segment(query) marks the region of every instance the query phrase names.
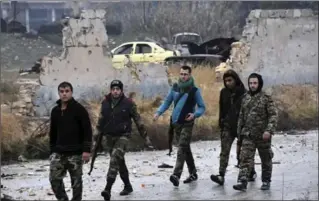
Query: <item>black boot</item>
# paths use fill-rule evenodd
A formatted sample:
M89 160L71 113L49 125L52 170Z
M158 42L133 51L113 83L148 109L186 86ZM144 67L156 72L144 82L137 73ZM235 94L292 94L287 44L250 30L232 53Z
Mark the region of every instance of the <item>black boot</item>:
M198 179L198 175L196 173L192 173L194 174L191 174L188 178L183 181L183 183L190 183L197 180Z
M131 193L132 191L133 193L133 189L132 186L130 182L128 173L123 173L125 174L121 174L120 176L124 184L124 188L120 193L121 196L127 195Z
M170 180L173 184L173 185L177 187L178 185L179 187L179 177L178 176L173 174L173 175L170 176Z
M235 185L234 184L233 189L241 191L246 191L247 187L247 182L245 181L240 181L242 182L237 182L239 183Z
M121 196L129 195L132 191L133 193L133 189L131 185L127 186L129 185L125 185L124 188L120 193Z
M220 175L214 175L212 174L210 178L211 178L212 181L220 185L224 185L224 176Z
M255 170L256 169L253 169L249 176L248 181L249 182L255 181L256 177L257 179L257 174Z
M270 182L263 182L261 188L261 190L269 190L270 188Z
M103 197L105 201L110 200L111 196L111 189L115 181L115 178L107 178L107 183L105 189L101 192L101 196Z

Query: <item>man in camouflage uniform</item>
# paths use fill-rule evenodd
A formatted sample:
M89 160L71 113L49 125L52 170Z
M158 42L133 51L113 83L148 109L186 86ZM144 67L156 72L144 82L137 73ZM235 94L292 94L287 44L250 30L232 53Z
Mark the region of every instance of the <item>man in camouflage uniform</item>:
M245 191L247 188L247 180L250 172L253 167L254 157L256 148L258 150L262 165L262 182L261 190L268 190L270 187L272 172L272 159L274 154L271 148L271 138L275 131L278 119L277 111L274 102L270 96L262 92L263 82L262 76L256 73L252 73L248 79L249 91L243 100L239 116L237 131L242 143L242 148L240 158L240 171L238 177L238 183L232 187L236 190L240 190Z
M106 148L110 155L109 169L107 175L107 183L105 188L101 194L104 198L104 200L110 200L111 196L111 189L116 179L118 172L119 172L121 178L124 183L124 189L120 193L120 195L127 195L134 191L129 179L129 173L126 165L124 156L126 152L132 129L132 123L131 119L133 119L141 136L145 139L148 146L152 146L147 134L146 129L142 122L135 103L131 99L126 97L123 92L123 83L119 80L113 80L110 85L111 91L102 102L101 107L100 114L96 128L96 135L102 134L106 136Z
M50 169L49 178L53 192L58 200L68 200L63 181L67 171L70 173L72 189L73 189L73 196L72 200L82 200L82 168L83 162L87 163L90 159L90 155L92 139L92 129L90 119L86 109L72 97L73 88L71 84L67 82L62 82L58 87L59 94L60 98L57 102L57 106L53 108L51 113L50 132L49 136L50 138L50 147L51 151L50 162Z
M245 86L244 85L235 71L230 69L224 73L223 77L224 85L225 87L221 90L220 94L219 107L219 126L221 130L221 148L219 170L219 175L211 175L211 180L219 184L220 185L224 185L224 179L226 171L228 165L229 157L232 145L234 141L237 136L237 127L238 117L241 105L242 98L246 92ZM249 176L249 181L255 181L256 173L253 167L252 173ZM237 144L240 144L239 140L237 140ZM238 156L239 158L239 152L237 152ZM240 146L237 147L240 149Z
M170 106L174 101L174 109L171 117L172 119L171 121L174 128L176 139L178 143L178 147L177 158L174 171L170 177L170 181L172 182L174 186L178 186L179 182L183 169L185 161L188 167L189 173L189 177L183 183L189 183L194 181L198 179L197 171L195 166L194 159L192 154L190 145L192 136L192 131L194 124L194 120L202 116L205 111L205 105L199 89L195 87L194 80L191 74L192 70L189 66L182 66L180 70L180 78L178 82L174 84L168 95L163 103L159 108L154 116L154 121L156 121ZM196 104L198 106L196 110L195 109Z

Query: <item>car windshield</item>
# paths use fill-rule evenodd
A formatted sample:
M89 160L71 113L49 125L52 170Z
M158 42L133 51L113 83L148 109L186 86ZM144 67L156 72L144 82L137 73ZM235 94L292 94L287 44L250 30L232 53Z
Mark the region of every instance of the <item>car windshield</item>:
M179 44L182 42L186 41L189 42L199 43L200 41L200 36L196 35L180 35L182 36L177 36L176 43Z

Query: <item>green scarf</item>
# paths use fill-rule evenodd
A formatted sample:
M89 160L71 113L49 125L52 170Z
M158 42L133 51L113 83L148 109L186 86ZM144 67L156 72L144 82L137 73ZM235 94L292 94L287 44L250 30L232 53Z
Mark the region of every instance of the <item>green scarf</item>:
M118 103L121 97L116 98L112 97L111 98L111 105L113 109Z
M191 89L191 88L195 86L194 82L194 78L192 77L190 77L190 79L186 81L186 82L180 79L179 79L178 83L178 87L179 87L181 93L186 93L190 91Z

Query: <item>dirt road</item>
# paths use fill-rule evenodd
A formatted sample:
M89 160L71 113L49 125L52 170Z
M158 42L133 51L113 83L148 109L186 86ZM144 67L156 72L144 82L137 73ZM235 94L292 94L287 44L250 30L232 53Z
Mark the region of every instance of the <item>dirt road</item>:
M236 183L238 169L234 166L236 163L235 142L232 150L224 188L213 183L208 176L213 173L218 173L218 157L220 149L220 145L219 141L210 141L193 143L192 148L194 155L196 164L198 168L199 180L191 185L181 183L178 188L174 187L169 181L169 176L173 170L171 169L159 169L157 166L164 162L173 166L176 154L170 157L166 155L167 150L163 151L128 153L126 156L134 191L130 196L120 197L118 194L122 188L122 183L119 177L116 182L112 194L112 200L133 200L137 199L142 200L163 200L206 199L267 200L286 200L288 199L307 200L311 199L318 200L318 131L309 131L305 134L293 135L277 135L273 138L274 162L279 162L280 164L273 164L273 177L270 191L263 191L259 190L261 183L260 178L261 172L260 160L258 154L256 156L256 168L258 176L257 181L249 184L247 192L238 192L232 189L232 185ZM50 188L48 177L48 161L37 161L35 162L23 163L1 167L1 174L6 175L14 174L11 176L7 176L3 177L1 183L4 187L2 193L9 195L15 199L38 200L36 199L49 200L55 199ZM83 177L84 183L84 192L83 199L88 200L101 200L100 191L104 188L108 162L108 156L99 156L96 162L98 169L94 169L91 176L86 175L90 166L85 164ZM64 180L68 191L71 200L71 194L69 176ZM185 172L182 176L183 180L187 175L187 169L185 165ZM146 187L141 187L143 183ZM176 153L176 147L173 151Z

